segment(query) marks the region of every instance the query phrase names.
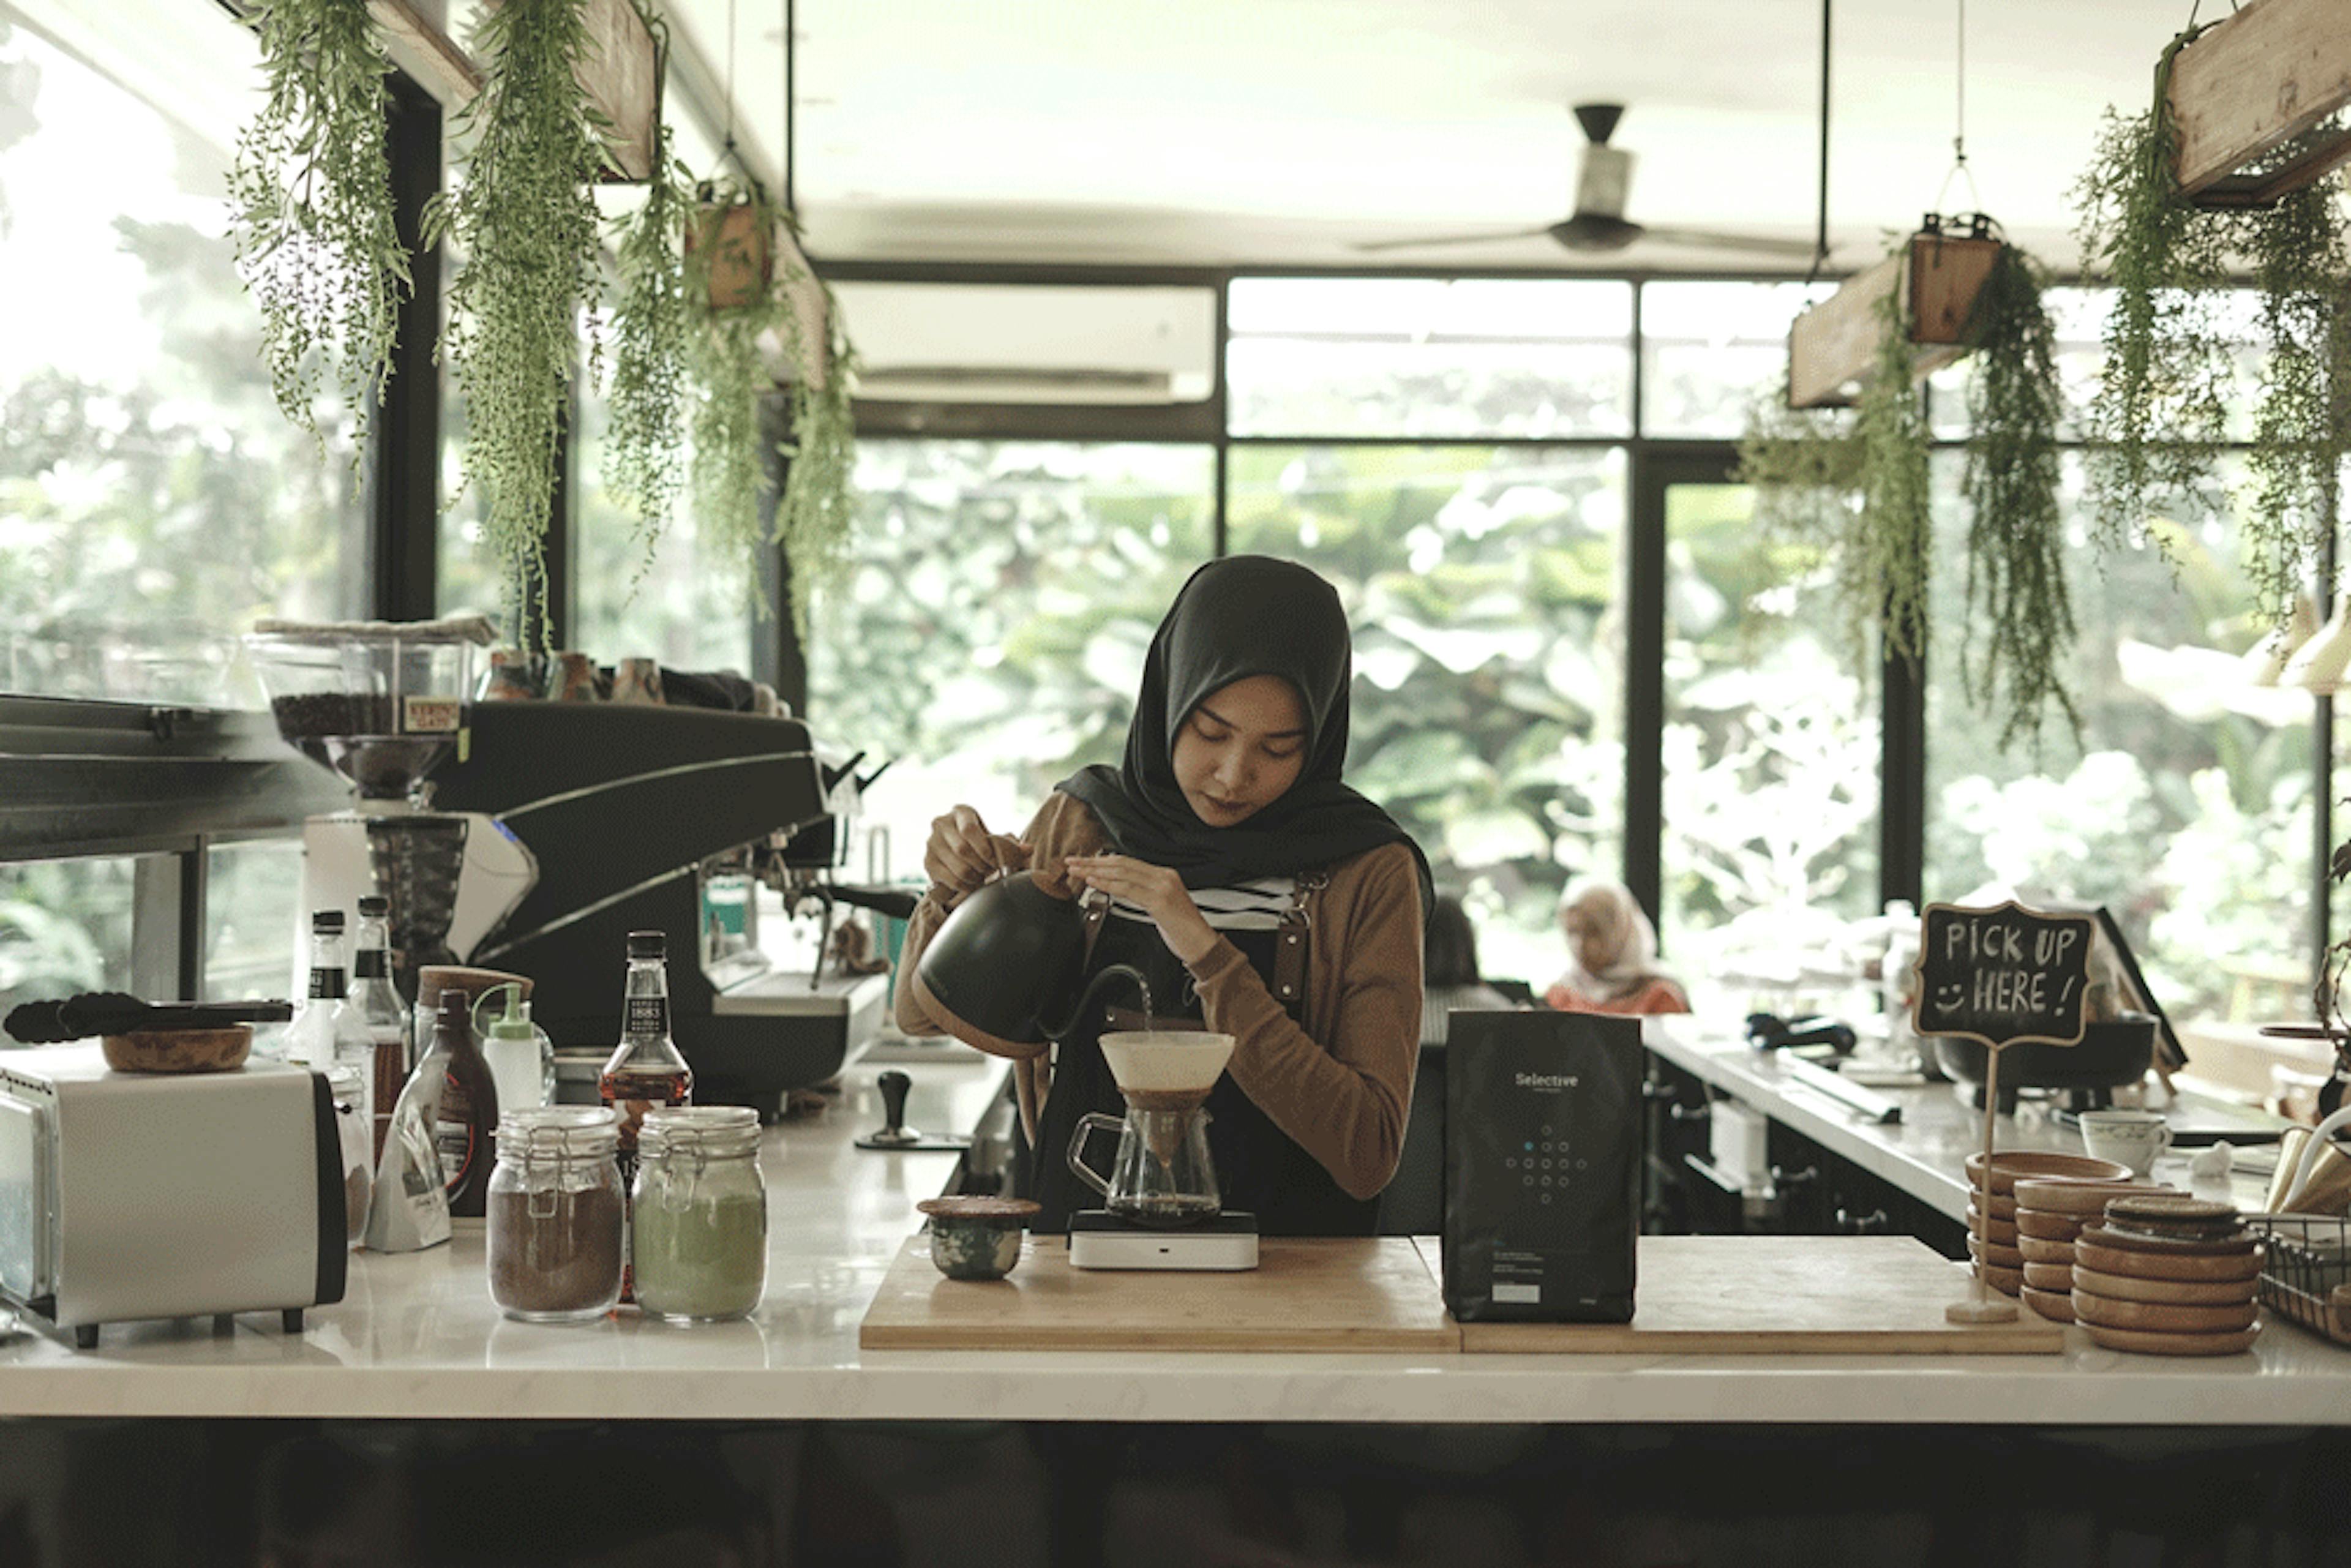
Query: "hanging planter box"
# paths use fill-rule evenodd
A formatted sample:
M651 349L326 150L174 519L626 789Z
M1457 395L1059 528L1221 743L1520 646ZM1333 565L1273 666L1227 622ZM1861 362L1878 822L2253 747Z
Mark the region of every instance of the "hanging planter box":
M1832 298L1796 318L1790 333L1789 404L1795 409L1850 405L1876 370L1884 322L1881 303L1898 289L1907 289L1907 317L1911 325L1913 381L1920 379L1965 352L1964 340L1977 295L1997 262L2004 242L1986 235L1944 234L1931 219L1928 227L1913 235L1907 246L1848 280Z
M707 251L707 301L713 309L742 308L757 302L766 294L774 275L774 224L765 209L750 202L701 204L689 227L685 246L688 256Z
M574 70L575 78L591 107L609 123L602 127L608 183L640 183L651 177L653 155L653 122L659 105L658 59L654 42L630 0L587 0L583 20L590 37L590 47ZM394 61L423 83L451 111L471 99L483 84L479 68L413 0L368 0L371 15L381 29Z
M2179 193L2203 207L2267 206L2351 159L2351 131L2337 131L2308 148L2286 166L2255 174L2237 172L2351 104L2351 0L2256 0L2199 34L2172 58L2165 101L2176 144L2175 177Z

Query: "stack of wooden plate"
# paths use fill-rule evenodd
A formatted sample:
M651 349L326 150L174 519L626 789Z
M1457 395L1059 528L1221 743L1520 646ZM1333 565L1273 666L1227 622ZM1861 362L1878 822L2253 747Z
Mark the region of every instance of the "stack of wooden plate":
M2165 1354L2220 1354L2246 1350L2257 1333L2255 1296L2262 1256L2232 1206L2172 1195L2120 1197L2108 1201L2103 1223L2087 1227L2076 1237L2072 1296L2074 1316L2096 1343L2112 1349Z
M2023 1238L2016 1223L2018 1183L2024 1180L2059 1178L2126 1185L2130 1173L2126 1166L2086 1156L2032 1151L2003 1151L1994 1153L1990 1176L1990 1214L1979 1213L1986 1181L1981 1153L1968 1155L1965 1170L1971 1193L1968 1211L1970 1256L1987 1284L2013 1296L2025 1285Z
M2018 1253L2022 1300L2043 1316L2063 1323L2075 1321L2071 1296L2077 1238L2085 1228L2100 1223L2110 1198L2156 1194L2177 1196L2172 1189L2110 1180L2056 1177L2020 1178L2013 1189L2014 1208L2011 1218Z

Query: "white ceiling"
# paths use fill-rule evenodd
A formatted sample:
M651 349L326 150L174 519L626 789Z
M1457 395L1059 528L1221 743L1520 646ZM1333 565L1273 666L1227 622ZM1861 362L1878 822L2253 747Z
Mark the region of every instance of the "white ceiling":
M1614 141L1638 155L1626 216L1647 224L1734 229L1809 241L1814 225L1820 9L1817 0L799 0L797 186L811 250L820 257L933 260L1769 270L1787 264L1646 242L1610 257L1574 257L1546 239L1364 256L1350 242L1541 225L1567 214L1580 137L1568 106L1593 99L1629 105ZM2068 189L2085 162L2104 108L2145 104L2158 52L2188 15L2177 0L1967 0L1967 151L1980 204L1958 183L1939 206L1986 209L2047 263L2072 265ZM1874 257L1884 231L1914 227L1952 168L1959 0L1839 0L1835 6L1830 211L1834 261L1846 268ZM780 167L782 0L660 0L716 79L726 80L732 12L737 136L764 166Z

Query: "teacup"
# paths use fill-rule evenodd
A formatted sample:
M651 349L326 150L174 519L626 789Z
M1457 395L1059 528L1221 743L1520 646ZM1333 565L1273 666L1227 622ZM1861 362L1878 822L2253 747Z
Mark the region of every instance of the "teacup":
M2171 1132L2164 1117L2158 1113L2124 1108L2085 1111L2079 1117L2084 1145L2087 1154L2127 1166L2135 1176L2147 1176L2159 1155L2171 1145Z

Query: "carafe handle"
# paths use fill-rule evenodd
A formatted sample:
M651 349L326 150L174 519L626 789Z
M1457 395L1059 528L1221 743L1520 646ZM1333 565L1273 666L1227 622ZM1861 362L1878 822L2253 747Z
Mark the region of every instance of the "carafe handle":
M1083 1157L1084 1148L1090 1134L1098 1128L1113 1132L1123 1132L1124 1123L1122 1118L1098 1113L1088 1113L1079 1119L1066 1155L1066 1162L1070 1170L1102 1197L1108 1197L1110 1189L1108 1180L1086 1164Z

